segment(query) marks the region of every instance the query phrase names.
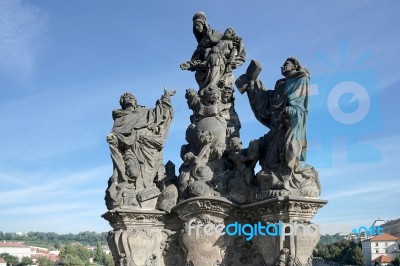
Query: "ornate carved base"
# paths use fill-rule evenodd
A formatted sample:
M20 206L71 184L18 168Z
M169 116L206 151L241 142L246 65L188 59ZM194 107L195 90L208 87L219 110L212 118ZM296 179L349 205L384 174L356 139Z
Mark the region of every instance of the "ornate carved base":
M115 266L166 266L185 265L181 248L180 247L177 231L181 227L181 223L175 215L170 215L163 211L151 210L121 209L117 208L107 212L102 217L108 221L114 230L109 232L108 237L108 243L114 259Z
M218 265L266 265L270 266L293 265L310 265L313 251L320 237L318 227L310 222L318 210L328 202L317 199L287 196L267 200L247 205L236 205L222 197L196 197L181 202L171 210L171 214L161 211L154 210L114 209L102 215L108 221L114 230L109 232L109 244L116 265L125 266L158 265L156 266L173 265L211 266Z
M228 237L222 234L225 227L224 220L235 207L231 202L223 198L215 197L197 197L182 202L172 209L184 222L184 226L181 232L181 243L186 256L187 265L208 265L213 266L222 265L225 256L225 252L228 245Z

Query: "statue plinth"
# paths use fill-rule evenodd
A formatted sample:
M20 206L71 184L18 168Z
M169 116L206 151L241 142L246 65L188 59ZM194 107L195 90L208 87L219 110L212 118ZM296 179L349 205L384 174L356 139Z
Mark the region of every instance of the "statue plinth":
M127 208L114 208L101 216L110 223L113 230L108 233L108 243L114 259L115 265L125 265L129 266L144 265L155 265L159 266L170 265L183 265L183 256L180 250L177 231L181 226L178 218L172 214L168 214L164 211Z
M195 266L212 265L276 265L283 261L287 265L291 261L297 265L308 265L314 249L320 237L317 227L310 222L318 210L326 204L326 200L301 197L285 196L245 205L237 205L222 197L196 197L185 200L173 207L170 214L164 211L127 208L116 208L105 213L102 217L108 221L114 230L109 232L108 242L117 265L186 265L190 263ZM263 225L274 224L278 231L275 236L272 229L266 234L255 233L253 238L246 241L246 236L238 234L231 236L226 234L225 227L233 223L254 225L259 224ZM285 228L296 228L296 232L292 234L285 234Z
M253 217L251 218L258 221L269 222L306 222L310 222L320 208L324 206L329 201L318 199L311 198L292 196L282 196L250 204L242 206L241 208L248 217Z
M275 236L272 229L268 231L272 234L258 235L253 238L254 248L260 252L266 265L291 265L290 262L294 263L293 265L308 265L311 260L313 251L319 240L320 236L319 229L317 225L311 223L311 220L320 208L329 202L325 200L303 197L289 196L279 197L242 206L237 214L246 217L250 223L256 224L261 221L264 226L268 224L274 224L275 226L270 228L278 229L279 234Z

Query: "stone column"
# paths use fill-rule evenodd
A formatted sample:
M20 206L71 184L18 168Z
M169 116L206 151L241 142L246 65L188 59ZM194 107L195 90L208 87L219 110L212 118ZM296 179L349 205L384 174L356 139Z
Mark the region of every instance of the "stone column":
M224 198L216 197L196 197L184 201L175 206L172 211L177 213L178 217L183 221L183 228L180 233L180 238L181 246L184 251L187 265L199 266L206 265L212 266L217 265L223 265L225 254L228 244L228 237L224 235L225 221L231 211L235 206L229 201Z
M242 206L242 210L248 218L254 224L260 222L264 225L273 223L275 226L270 228L270 232L277 229L276 236L262 235L258 235L254 237L253 241L257 249L261 254L266 265L311 265L312 253L319 240L320 235L318 226L312 223L311 220L317 212L319 208L323 207L327 202L326 200L291 196L283 196L251 204Z

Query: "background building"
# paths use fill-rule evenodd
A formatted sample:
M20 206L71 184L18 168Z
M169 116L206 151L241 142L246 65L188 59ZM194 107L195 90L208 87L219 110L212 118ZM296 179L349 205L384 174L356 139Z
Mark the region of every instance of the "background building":
M389 257L392 261L398 253L399 247L398 242L399 238L385 233L381 234L383 235L378 235L372 238L362 241L362 250L364 254L364 261L365 259L364 265L369 266L374 265L375 261L381 261L384 263L383 261L387 261Z
M22 258L23 257L31 257L31 251L30 247L29 247L17 242L8 242L2 241L4 242L0 242L0 254L3 253L7 253L13 256L17 256L20 261Z
M389 234L398 238L400 238L400 218L394 220L388 221L385 223L381 225L383 232Z

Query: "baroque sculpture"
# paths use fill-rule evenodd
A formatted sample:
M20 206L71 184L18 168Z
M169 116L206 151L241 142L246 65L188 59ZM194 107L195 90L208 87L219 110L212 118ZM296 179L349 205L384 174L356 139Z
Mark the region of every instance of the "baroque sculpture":
M164 95L157 102L155 108L151 109L138 105L135 96L128 92L124 94L120 97L120 101L121 109L113 110L112 115L114 120L114 124L110 134L107 137L114 169L111 177L110 177L105 199L107 208L110 210L116 207L128 207L141 208L146 205L146 202L159 196L161 192L154 181L163 179L164 175L162 150L173 116L173 111L170 97L175 95L175 91L170 92L165 90Z
M267 90L257 77L261 70L260 63L252 61L246 73L239 77L236 83L241 94L246 92L255 117L264 125L269 128L269 132L259 139L260 151L260 164L262 169L257 173L256 178L259 185L258 199L266 198L274 196L291 195L309 197L316 197L320 195L321 189L317 171L306 162L307 144L306 132L307 128L307 119L309 108L310 82L310 75L307 69L303 68L296 58L291 57L286 59L280 71L284 77L276 82L274 90Z
M197 42L197 46L190 60L180 65L182 70L190 70L195 72L195 79L199 86L198 90L188 88L185 96L189 107L193 112L186 133L186 140L188 144L183 145L181 151L181 157L183 161L178 179L178 189L180 193L179 199L183 200L194 196L224 196L235 201L236 197L229 197L229 192L236 193L238 189L238 184L233 184L228 188L227 184L234 175L235 171L233 164L233 155L229 155L230 144L233 138L239 138L241 125L234 107L234 79L232 71L245 62L246 53L242 39L238 36L234 28L227 28L223 34L211 28L206 19L206 15L202 12L197 12L193 17L193 32ZM240 203L247 201L241 197Z
M321 189L317 171L306 161L307 143L307 119L309 110L310 74L294 57L287 58L281 68L282 79L277 80L274 90L268 90L258 78L262 68L258 61L252 60L245 73L235 80L232 72L246 62L246 52L243 41L233 28L227 28L223 34L211 27L203 12L197 12L192 19L193 32L197 46L190 59L180 65L180 69L194 72L197 88L187 88L185 95L188 108L192 111L185 136L186 144L182 145L180 152L182 163L176 176L175 165L170 161L164 166L162 153L164 144L173 116L171 98L176 92L165 90L153 109L139 106L131 93L124 93L120 99L121 108L113 111L114 126L107 138L113 163L113 173L109 180L105 198L108 212L103 215L113 228L108 234L108 241L116 266L151 266L178 265L207 266L228 265L307 266L311 265L313 250L319 240L320 234L311 220L317 212L327 201L318 199ZM252 140L244 148L240 135L241 123L235 108L234 84L241 94L246 94L255 117L268 129L265 135ZM295 234L253 234L249 239L243 234L210 234L210 228L219 228L238 223L243 224L267 224L299 227ZM256 164L262 167L256 174ZM314 229L310 232L305 227ZM190 231L195 227L195 233Z

